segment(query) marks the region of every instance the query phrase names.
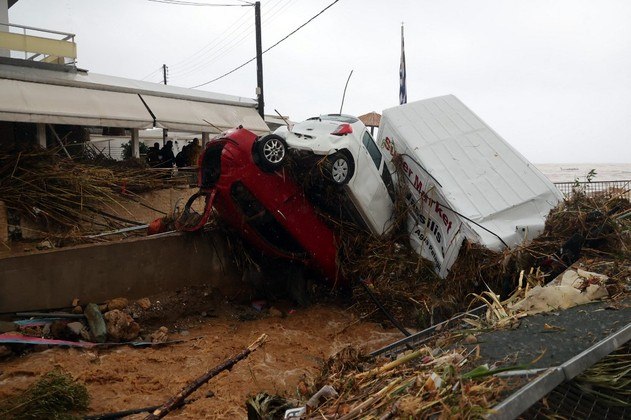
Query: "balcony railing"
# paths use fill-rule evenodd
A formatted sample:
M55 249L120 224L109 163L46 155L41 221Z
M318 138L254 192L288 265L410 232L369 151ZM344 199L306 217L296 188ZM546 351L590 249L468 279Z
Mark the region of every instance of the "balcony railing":
M0 23L0 57L2 55L13 58L22 58L25 60L70 65L74 65L77 57L77 54L74 34L21 25Z
M616 180L614 181L603 181L581 182L559 182L555 183L558 189L568 198L577 193L581 193L589 196L602 195L608 195L625 198L631 200L631 180Z

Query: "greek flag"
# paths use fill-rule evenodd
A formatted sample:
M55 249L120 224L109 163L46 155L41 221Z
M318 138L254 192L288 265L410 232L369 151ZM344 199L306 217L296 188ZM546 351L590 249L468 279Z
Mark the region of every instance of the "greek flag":
M400 85L399 98L400 104L407 104L406 75L405 55L404 50L404 29L402 24L401 29L401 57L399 74L400 78Z

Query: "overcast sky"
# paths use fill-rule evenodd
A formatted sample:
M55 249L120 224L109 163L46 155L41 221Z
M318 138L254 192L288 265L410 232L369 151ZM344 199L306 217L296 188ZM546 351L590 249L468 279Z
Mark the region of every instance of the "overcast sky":
M408 102L453 93L531 161L538 163L555 162L631 163L631 0L511 0L340 0L327 11L263 56L266 114L273 114L275 109L296 121L322 113L339 112L344 86L350 70L354 71L349 83L343 112L358 115L398 105L401 21L405 24ZM160 82L162 63L169 67L169 84L190 87L212 80L255 56L254 7L205 7L181 6L145 0L21 0L9 10L9 22L75 33L78 46L78 66L92 72ZM329 5L334 0L262 0L263 24L261 29L264 50ZM200 89L255 98L256 67L254 62L232 74ZM192 0L202 3L245 4L242 0Z

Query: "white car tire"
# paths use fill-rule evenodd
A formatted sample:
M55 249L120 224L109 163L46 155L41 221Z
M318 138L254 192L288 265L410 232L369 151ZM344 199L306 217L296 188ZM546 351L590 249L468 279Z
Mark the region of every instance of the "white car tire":
M354 164L351 158L341 151L327 157L326 164L326 175L328 180L335 185L342 186L348 184L354 173Z

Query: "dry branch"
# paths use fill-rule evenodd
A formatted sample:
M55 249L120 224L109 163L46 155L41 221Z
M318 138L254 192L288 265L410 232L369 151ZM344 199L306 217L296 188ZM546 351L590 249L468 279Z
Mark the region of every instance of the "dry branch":
M145 420L154 420L162 418L168 414L172 410L181 404L186 398L198 388L223 371L231 369L235 364L247 357L267 340L267 334L262 334L258 339L251 344L240 353L208 371L203 375L196 379L184 388L175 396L170 399L159 408L145 418Z

